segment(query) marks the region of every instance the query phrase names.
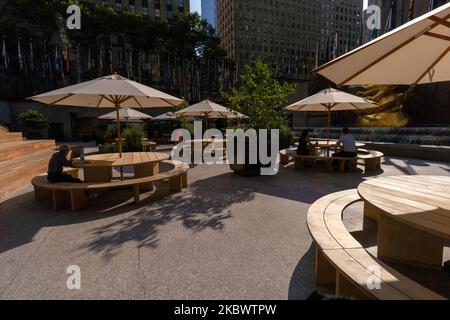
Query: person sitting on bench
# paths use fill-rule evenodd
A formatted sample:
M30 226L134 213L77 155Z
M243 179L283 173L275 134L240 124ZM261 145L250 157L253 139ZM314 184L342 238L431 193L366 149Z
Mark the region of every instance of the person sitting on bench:
M303 156L314 155L314 151L315 149L314 145L316 145L310 141L309 135L309 131L306 129L304 129L301 134L298 145L297 151L297 155Z
M80 179L74 178L70 175L63 172L64 166L69 167L73 167L72 160L68 160L67 157L71 149L69 145L64 144L59 147L59 151L53 154L49 162L48 169L48 173L47 180L52 183L69 182L79 183L83 182Z
M355 139L353 135L349 132L349 128L348 127L344 127L342 131L343 135L340 138L337 143L337 146L341 146L342 147L341 151L339 151L333 154L333 157L348 158L354 158L357 156L357 152ZM333 162L336 163L337 161Z

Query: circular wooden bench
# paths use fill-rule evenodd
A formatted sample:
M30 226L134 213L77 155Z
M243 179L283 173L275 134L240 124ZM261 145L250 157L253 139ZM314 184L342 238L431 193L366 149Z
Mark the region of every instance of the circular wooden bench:
M310 155L306 156L300 156L296 154L296 148L288 148L280 151L280 164L286 165L293 161L295 164L295 168L303 168L303 162L308 159L313 160L318 160L325 161L329 170L333 169L332 168L331 164L333 160L339 161L339 168L340 172L345 172L345 167L346 161L350 161L354 165L358 160L362 160L362 166L364 164L365 172L370 171L375 171L381 169L381 158L385 155L378 151L362 149L358 149L358 154L357 158L353 158L327 157Z
M50 183L47 179L47 174L34 177L31 182L34 187L36 201L41 201L45 199L52 199L54 208L56 210L69 207L74 211L82 209L86 206L86 200L85 191L106 190L112 188L129 187L133 187L133 195L135 204L140 202L140 186L144 186L149 183L153 183L161 181L169 181L169 187L171 192L180 192L182 188L187 187L187 173L189 169L189 165L185 163L176 161L170 161L168 160L161 163L171 166L171 170L151 176L142 178L138 178L120 181L114 181L106 183L71 183L67 182L59 183ZM74 176L74 170L70 173Z
M382 152L371 150L363 149L359 149L358 152L358 160L363 160L363 163L365 168L365 172L369 171L373 171L380 170L381 168L381 158L385 156Z
M350 234L344 225L342 218L344 210L349 206L361 200L356 189L352 189L331 194L320 199L311 205L307 217L307 226L316 245L315 278L318 285L335 285L335 292L337 296L361 299L402 300L441 300L446 299L398 272L367 252L363 246Z
M332 171L332 165L333 161L337 161L339 164L339 171L344 174L347 161L356 166L357 158L339 157L324 156L308 155L297 155L296 148L288 148L290 149L280 150L280 164L288 164L292 161L294 161L294 167L297 169L304 169L304 161L307 160L321 161L325 163L329 171Z

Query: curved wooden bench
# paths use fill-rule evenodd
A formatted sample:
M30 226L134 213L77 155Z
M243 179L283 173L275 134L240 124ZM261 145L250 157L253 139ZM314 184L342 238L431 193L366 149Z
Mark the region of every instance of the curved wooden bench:
M380 170L381 168L381 158L385 156L382 152L372 150L362 149L358 149L358 160L363 160L366 173L368 171L373 171Z
M290 148L282 150L279 152L280 156L280 163L284 165L289 164L293 158L296 154L296 148Z
M325 162L329 171L332 171L332 165L333 161L339 161L339 171L344 174L346 162L350 162L352 164L356 164L357 158L337 157L333 157L309 155L296 155L296 148L290 148L288 149L284 149L279 152L280 156L280 164L288 164L292 161L294 161L294 167L297 169L304 169L304 163L303 165L304 160L308 160L321 161Z
M55 210L61 209L69 207L74 211L84 208L86 205L86 200L85 191L106 190L111 188L128 187L133 186L134 203L140 203L140 187L150 183L154 183L160 181L168 181L170 190L174 192L180 192L182 188L187 187L187 173L189 169L189 165L182 162L168 160L161 162L173 167L171 170L151 176L120 181L114 181L106 183L71 183L67 182L59 183L50 183L47 179L47 175L41 175L32 179L31 183L34 187L36 201L39 201L50 198L53 200L53 205Z
M316 244L316 251L315 274L317 285L335 285L337 296L364 299L399 300L442 300L446 299L403 275L368 253L362 246L347 230L343 223L342 216L345 209L352 204L361 200L356 189L352 189L331 194L320 199L311 205L307 218L307 226ZM379 283L379 288L370 287L370 284Z

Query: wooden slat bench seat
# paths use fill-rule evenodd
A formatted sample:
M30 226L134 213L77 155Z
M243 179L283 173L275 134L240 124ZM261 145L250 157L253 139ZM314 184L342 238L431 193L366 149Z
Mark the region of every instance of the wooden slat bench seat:
M336 295L342 297L361 299L399 300L442 300L446 299L398 272L367 252L363 246L347 231L342 219L343 212L349 206L361 200L356 189L352 189L331 194L320 199L312 204L308 212L307 221L308 228L316 246L315 278L318 285L335 285ZM380 287L369 286L378 283Z
M182 188L187 187L187 173L189 169L189 165L183 162L171 161L163 161L163 163L172 166L172 170L151 176L120 181L114 181L106 183L52 183L48 182L46 175L41 175L33 178L31 182L34 187L36 200L39 201L50 198L52 199L55 210L61 209L69 207L74 211L82 209L86 206L86 200L85 191L106 190L112 188L129 187L133 187L133 195L135 204L140 202L140 186L144 186L149 183L153 183L161 181L168 181L170 190L174 192L180 192Z
M332 165L333 161L339 161L339 171L344 174L345 170L346 164L348 162L355 165L358 158L332 157L325 156L307 155L297 155L296 148L289 148L291 149L280 150L280 164L287 164L291 162L291 158L294 162L294 167L297 169L304 169L304 160L312 160L315 162L325 162L328 170L332 172Z
M373 171L380 170L381 168L381 158L385 155L381 152L372 150L363 149L359 149L358 152L358 160L362 160L365 168L365 172L369 171Z
M363 149L358 149L358 154L357 158L338 158L319 156L312 155L304 156L298 156L296 153L296 148L288 148L280 151L280 164L286 165L293 161L295 164L295 168L304 168L304 160L324 161L326 164L328 169L332 170L331 163L335 160L339 161L339 172L345 172L345 166L347 161L354 165L356 164L357 160L361 160L361 165L364 165L365 172L370 171L375 171L381 169L381 158L385 155L378 151Z

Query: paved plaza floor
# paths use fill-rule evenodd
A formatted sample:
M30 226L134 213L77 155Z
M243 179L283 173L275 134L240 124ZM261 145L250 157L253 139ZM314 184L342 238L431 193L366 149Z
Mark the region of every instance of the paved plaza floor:
M245 178L232 173L227 166L196 166L189 171L189 188L178 194L169 195L165 185L161 185L156 193L138 205L131 202L131 190L120 190L109 192L90 202L88 208L82 212L54 211L48 203L35 203L31 186L23 188L0 202L0 298L9 299L304 299L316 289L313 279L314 247L306 225L306 217L309 206L320 197L336 191L355 188L365 180L379 176L419 174L450 175L450 164L427 162L416 160L384 158L383 173L366 175L360 170L344 174L327 172L319 168L300 171L282 167L277 176ZM346 226L371 250L376 251L376 232L362 233L362 206L358 204L346 210L345 219ZM79 265L81 272L81 290L69 290L66 285L68 266ZM450 288L450 275L441 273L432 275L431 286ZM404 272L423 279L425 272L409 269ZM444 255L450 259L447 247Z

